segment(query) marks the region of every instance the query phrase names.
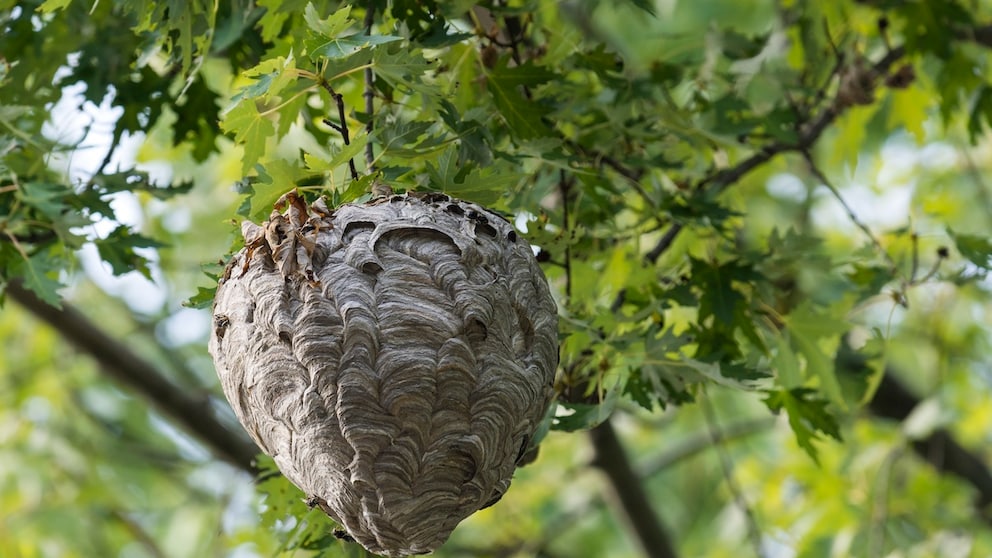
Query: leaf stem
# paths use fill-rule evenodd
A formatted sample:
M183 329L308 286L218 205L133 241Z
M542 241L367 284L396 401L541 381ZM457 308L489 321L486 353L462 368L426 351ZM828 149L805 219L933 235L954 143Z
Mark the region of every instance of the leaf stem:
M309 93L315 89L311 86L299 91L284 101L274 106L259 113L262 118L276 112L290 103L302 95Z

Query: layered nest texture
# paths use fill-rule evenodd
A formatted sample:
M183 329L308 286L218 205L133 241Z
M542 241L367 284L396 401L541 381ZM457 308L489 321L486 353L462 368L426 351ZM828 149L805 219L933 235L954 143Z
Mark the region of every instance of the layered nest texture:
M428 553L442 544L461 520L502 497L548 406L558 357L556 307L531 249L506 220L480 206L440 194L398 195L329 210L321 200L309 206L297 195L289 193L266 223L242 225L246 245L231 261L217 289L210 349L225 393L244 428L296 486L370 552L395 556Z

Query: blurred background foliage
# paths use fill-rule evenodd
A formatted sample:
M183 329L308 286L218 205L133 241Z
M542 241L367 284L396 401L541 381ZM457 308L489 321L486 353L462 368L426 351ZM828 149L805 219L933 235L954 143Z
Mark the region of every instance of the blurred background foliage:
M373 1L353 6L332 1L0 1L0 277L6 297L0 317L0 555L13 557L362 556L264 460L249 464L244 436L222 398L206 348L212 287L226 255L239 246L238 221L265 219L277 198L292 188L339 203L365 200L376 178L401 190L439 190L502 210L540 252L562 316L558 410L535 463L520 469L507 496L462 524L438 556L992 556L992 376L990 372L992 113L992 4L982 0L771 0ZM654 547L627 517L647 509L672 548ZM612 432L624 443L619 468L604 444ZM142 384L151 373L188 399ZM99 350L86 332L100 331L112 342ZM148 369L119 364L127 350Z

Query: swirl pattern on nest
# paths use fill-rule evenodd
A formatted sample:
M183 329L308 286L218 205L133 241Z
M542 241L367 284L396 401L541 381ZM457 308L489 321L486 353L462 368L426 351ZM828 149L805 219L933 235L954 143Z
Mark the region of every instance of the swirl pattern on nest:
M475 204L437 194L393 196L330 211L320 200L309 207L294 192L283 200L284 213L275 212L262 226L244 223L245 248L233 257L217 290L210 347L224 391L243 426L293 483L369 551L394 556L427 553L441 545L459 522L477 510L495 503L509 487L512 474L549 405L558 357L556 307L531 249L503 218Z

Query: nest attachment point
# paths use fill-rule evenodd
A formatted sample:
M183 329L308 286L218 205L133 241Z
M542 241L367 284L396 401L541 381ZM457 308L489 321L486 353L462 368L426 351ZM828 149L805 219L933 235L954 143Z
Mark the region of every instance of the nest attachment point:
M242 227L246 246L232 258L217 289L210 347L224 391L242 425L292 482L370 552L395 556L429 553L441 545L461 520L500 499L548 406L558 357L556 307L530 247L502 217L478 205L435 193L398 195L329 210L321 199L309 206L294 191L281 200L282 209L260 226L247 222Z

